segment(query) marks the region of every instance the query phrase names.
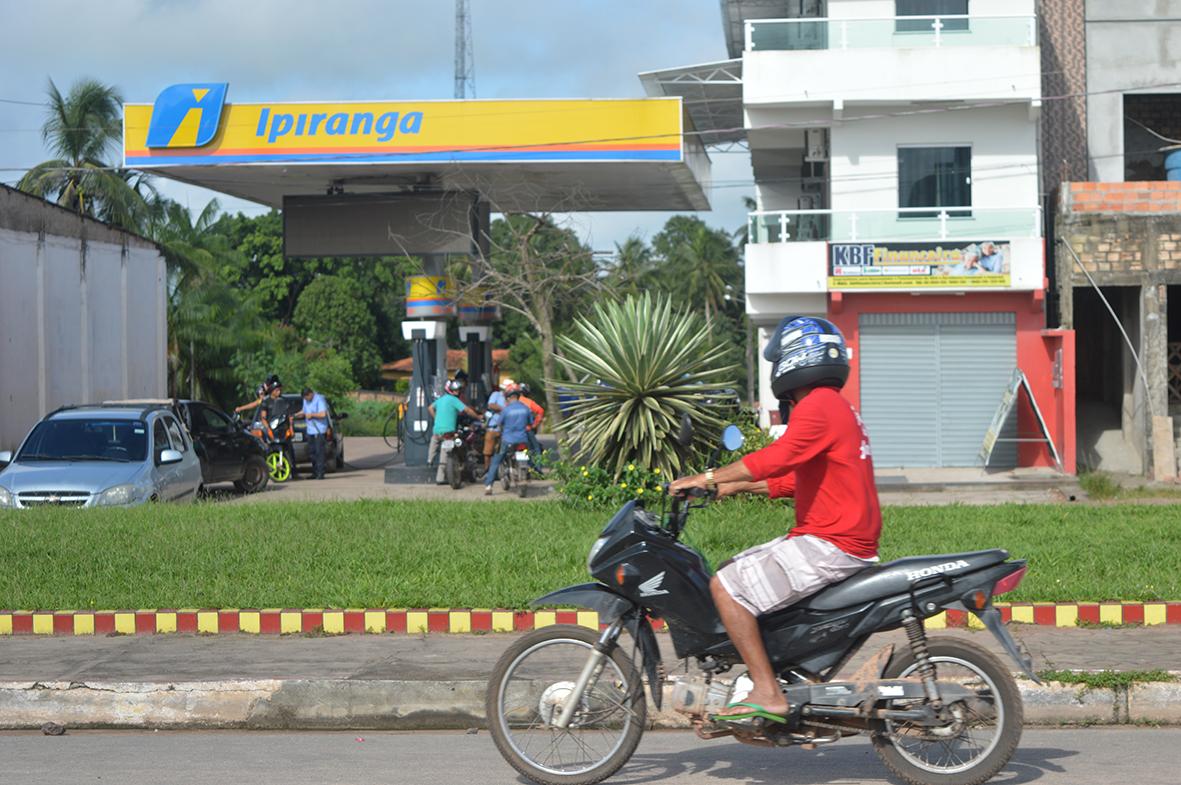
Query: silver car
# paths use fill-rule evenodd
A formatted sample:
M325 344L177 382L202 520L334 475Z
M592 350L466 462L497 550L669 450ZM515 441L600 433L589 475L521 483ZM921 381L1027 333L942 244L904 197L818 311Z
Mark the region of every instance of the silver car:
M173 414L164 407L135 405L65 407L50 413L32 429L15 455L0 451L0 508L25 508L44 505L83 507L110 506L133 506L150 501L194 501L203 480L200 462L190 438Z

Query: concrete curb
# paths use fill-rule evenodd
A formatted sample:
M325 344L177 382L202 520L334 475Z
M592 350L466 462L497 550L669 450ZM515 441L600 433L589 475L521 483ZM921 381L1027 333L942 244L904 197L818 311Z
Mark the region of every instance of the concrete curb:
M601 628L597 612L586 610L429 609L155 609L84 611L0 611L0 635L77 635L191 633L215 634L240 633L269 635L316 632L328 634L365 633L470 633L527 631L555 624L577 624L593 629ZM1148 626L1181 624L1181 602L1118 603L1082 603L996 603L1004 621L1044 626L1073 627L1083 624L1140 625ZM927 629L969 627L984 629L978 618L963 610L948 610L925 620ZM653 623L659 631L664 625L658 618Z
M134 683L96 682L0 682L0 729L33 729L49 721L71 728L175 729L359 729L414 730L484 728L484 700L487 683L482 680L419 681L397 680L255 680L227 681ZM1149 723L1181 724L1181 683L1138 683L1129 688L1092 689L1076 684L1049 683L1041 686L1019 680L1027 726ZM656 713L650 705L650 715L656 728L688 728L687 718L671 712Z

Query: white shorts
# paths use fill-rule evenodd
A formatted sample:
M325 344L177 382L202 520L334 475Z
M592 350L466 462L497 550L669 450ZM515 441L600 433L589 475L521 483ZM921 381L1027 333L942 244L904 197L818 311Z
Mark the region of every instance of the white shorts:
M809 535L783 537L741 552L723 565L716 574L723 587L736 601L756 616L763 615L795 603L815 593L826 586L845 579L877 562L851 556L828 541Z

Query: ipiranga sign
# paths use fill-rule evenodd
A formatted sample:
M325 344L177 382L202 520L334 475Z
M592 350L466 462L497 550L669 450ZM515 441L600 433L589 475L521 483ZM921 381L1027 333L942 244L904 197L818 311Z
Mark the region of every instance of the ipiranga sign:
M683 161L680 99L399 101L234 104L227 102L227 83L195 83L169 86L153 104L127 104L124 108L124 164L139 168L182 165L467 162Z

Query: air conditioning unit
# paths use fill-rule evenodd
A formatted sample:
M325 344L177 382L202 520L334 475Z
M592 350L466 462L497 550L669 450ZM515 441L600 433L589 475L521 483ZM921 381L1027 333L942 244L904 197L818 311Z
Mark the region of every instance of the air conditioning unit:
M822 128L810 128L805 130L805 152L804 161L809 162L827 161L829 157L829 150L828 129Z

